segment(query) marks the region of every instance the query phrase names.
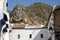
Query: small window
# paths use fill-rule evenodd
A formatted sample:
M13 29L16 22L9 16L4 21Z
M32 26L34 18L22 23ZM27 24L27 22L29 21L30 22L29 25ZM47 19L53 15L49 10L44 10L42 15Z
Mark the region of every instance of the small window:
M43 34L39 35L42 37L40 38L43 38Z
M49 30L53 30L52 26L51 28L50 26Z
M30 33L29 38L32 38L32 34L31 35Z
M8 3L6 3L6 7L8 7Z
M18 35L18 39L20 39L20 35Z
M8 28L8 24L6 24L6 28Z
M7 28L4 28L3 31L3 33L7 32Z
M4 15L4 20L7 21L8 21L7 15L5 13Z

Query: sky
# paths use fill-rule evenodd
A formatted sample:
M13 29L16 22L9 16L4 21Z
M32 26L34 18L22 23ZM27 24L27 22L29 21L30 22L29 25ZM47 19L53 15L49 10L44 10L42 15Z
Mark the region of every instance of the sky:
M33 3L40 2L53 6L60 5L60 0L8 0L8 10L12 11L14 7L16 4L20 4L25 6L29 6L33 4Z

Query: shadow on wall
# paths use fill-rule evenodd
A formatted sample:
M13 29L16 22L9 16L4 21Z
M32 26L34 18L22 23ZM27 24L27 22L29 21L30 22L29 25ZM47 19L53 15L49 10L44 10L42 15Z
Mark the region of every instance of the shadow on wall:
M42 29L36 36L33 40L48 40L49 36L48 31L48 29Z

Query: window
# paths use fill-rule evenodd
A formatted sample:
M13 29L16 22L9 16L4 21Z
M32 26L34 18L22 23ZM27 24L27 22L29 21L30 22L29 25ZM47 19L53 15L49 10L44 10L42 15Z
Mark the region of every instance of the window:
M8 21L7 15L5 13L4 15L4 20L7 21Z
M18 35L18 39L20 39L20 35Z
M52 26L51 28L50 26L49 30L53 30Z
M29 38L32 38L32 34L31 35L30 33Z
M6 24L6 28L8 28L8 24Z
M3 33L7 32L7 28L4 28L3 31Z
M6 7L8 7L8 3L6 3Z
M43 34L39 35L42 37L40 38L43 38Z

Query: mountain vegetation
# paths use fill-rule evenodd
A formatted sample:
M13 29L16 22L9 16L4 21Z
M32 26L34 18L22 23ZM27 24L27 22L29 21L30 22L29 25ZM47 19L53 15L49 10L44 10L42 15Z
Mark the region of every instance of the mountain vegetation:
M50 13L52 9L52 6L39 2L35 3L27 7L23 6L24 5L17 4L12 11L8 11L10 12L10 19L11 17L10 22L13 23L23 23L33 25L37 25L44 24L45 25L46 24L49 17Z

